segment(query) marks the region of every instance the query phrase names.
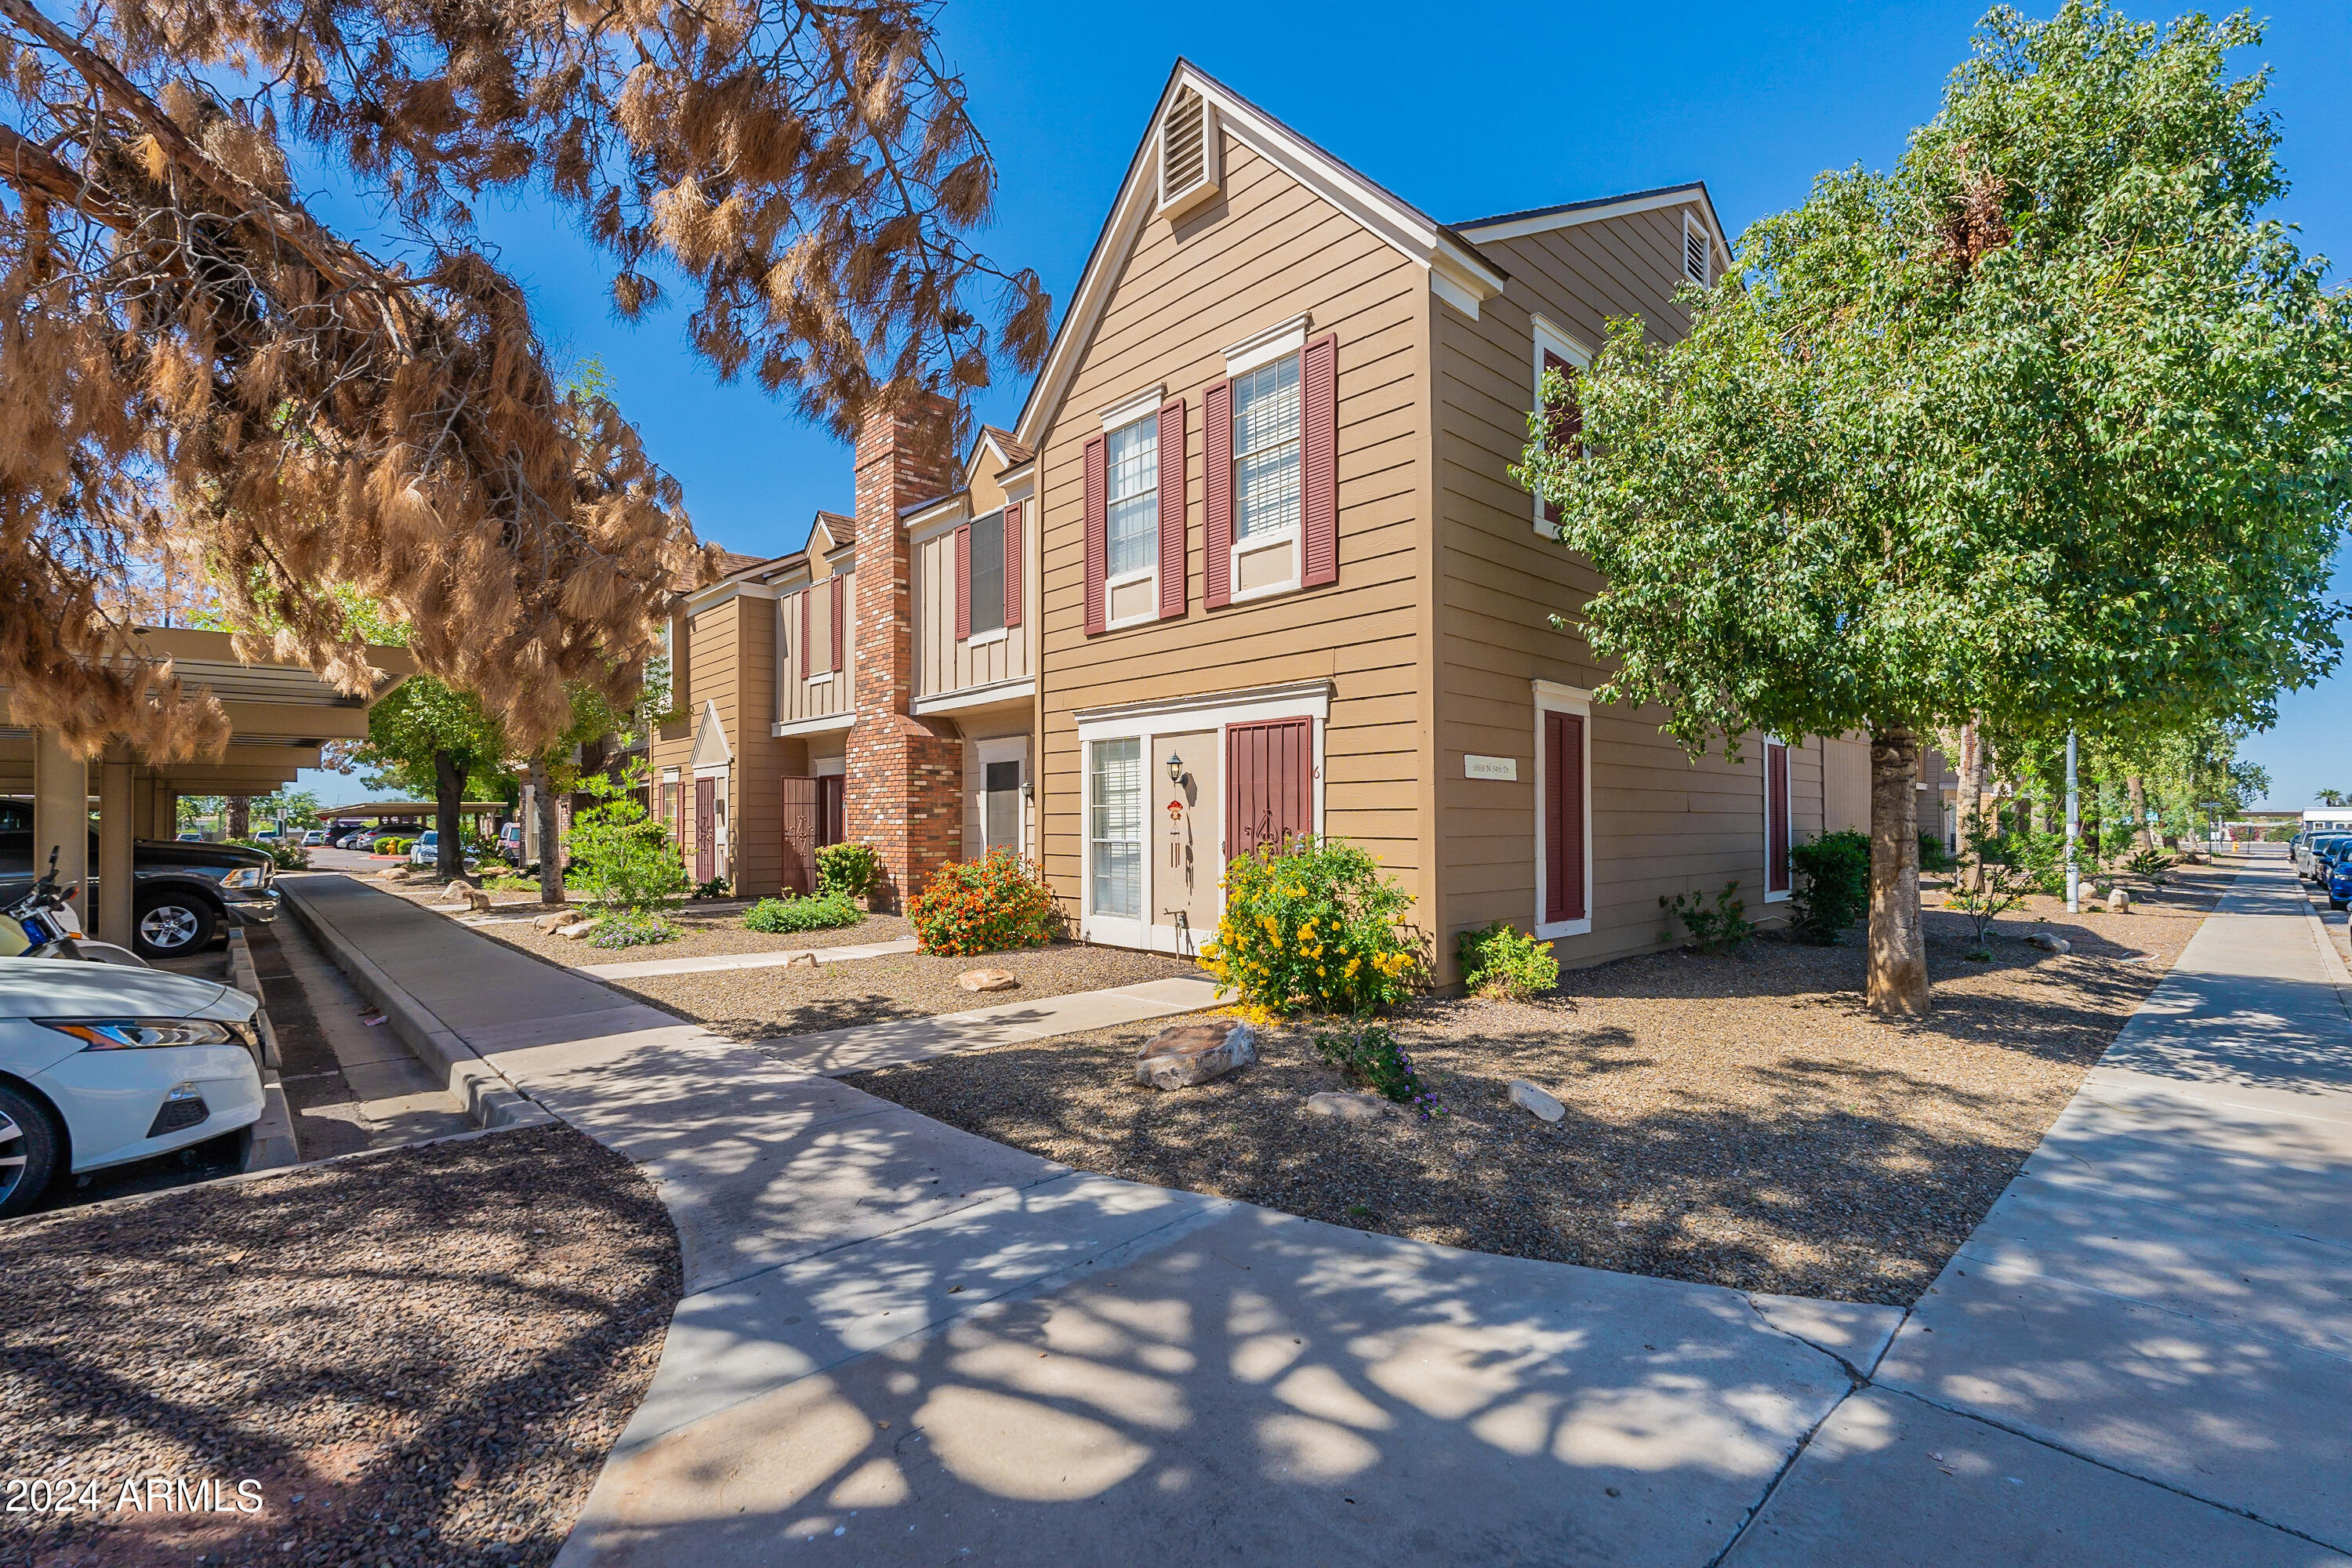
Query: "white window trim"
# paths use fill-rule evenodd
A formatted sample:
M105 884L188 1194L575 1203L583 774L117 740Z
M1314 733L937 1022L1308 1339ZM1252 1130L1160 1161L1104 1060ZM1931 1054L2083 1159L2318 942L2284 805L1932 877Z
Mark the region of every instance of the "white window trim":
M1592 729L1591 691L1537 679L1533 683L1534 826L1534 889L1530 930L1538 941L1590 934L1593 928L1593 850L1591 781ZM1583 775L1583 862L1585 917L1576 921L1550 921L1543 919L1548 848L1545 802L1549 779L1545 742L1545 716L1549 712L1574 713L1584 718Z
M1531 317L1532 339L1532 362L1530 417L1542 407L1541 392L1547 350L1570 363L1580 374L1591 370L1591 353L1540 313ZM1531 518L1535 532L1548 542L1557 542L1557 526L1545 521L1543 498L1531 492Z
M1293 524L1244 540L1237 536L1228 555L1228 602L1237 604L1298 591L1302 581L1303 530L1299 524ZM1246 590L1240 588L1241 558L1244 552L1255 554L1280 543L1288 543L1292 571L1286 579Z
M1155 622L1160 618L1157 588L1157 566L1106 578L1103 588L1106 610L1113 590L1148 580L1155 585L1150 599L1150 608L1144 612L1117 619L1106 619L1105 631L1116 630Z
M1759 881L1763 902L1768 904L1787 901L1793 893L1793 868L1791 872L1790 888L1777 892L1769 889L1770 866L1769 775L1769 755L1764 749L1766 745L1780 744L1790 760L1790 830L1791 850L1795 845L1793 802L1793 756L1795 748L1774 734L1767 732L1760 737L1759 743L1762 869Z
M986 824L986 773L990 763L1009 761L1021 763L1021 781L1016 789L1016 854L1025 858L1030 854L1028 813L1030 775L1026 736L975 741L975 759L979 765L981 787L977 793L982 842L985 844ZM1148 809L1144 820L1150 822Z
M1158 515L1159 484L1158 433L1155 427L1152 494L1155 503L1155 528L1150 566L1118 575L1107 574L1102 587L1107 617L1104 628L1106 632L1154 623L1160 618L1157 586L1161 521ZM1157 420L1159 407L1165 402L1164 387L1158 387L1103 414L1105 437L1147 418ZM1108 610L1112 590L1148 579L1154 584L1148 611L1118 619L1108 619ZM1106 478L1106 562L1108 554L1108 510L1111 504Z
M1314 819L1318 834L1327 831L1326 752L1330 686L1326 680L1190 699L1162 700L1077 714L1082 753L1081 798L1090 811L1091 745L1097 741L1139 739L1144 769L1146 912L1141 920L1094 915L1090 907L1093 880L1090 824L1080 834L1081 931L1085 940L1174 953L1183 952L1185 928L1154 923L1155 912L1150 909L1153 879L1150 804L1160 781L1158 738L1213 730L1217 735L1220 784L1214 807L1213 841L1222 864L1224 837L1223 776L1231 726L1270 719L1307 718L1312 721ZM1213 918L1223 917L1223 889L1218 890ZM1195 946L1202 938L1197 930L1190 934Z
M823 685L829 685L833 679L834 672L827 670L804 677L804 685L812 687Z
M1256 332L1223 351L1226 375L1231 378L1302 350L1311 318L1304 313Z
M1693 211L1685 207L1682 215L1683 252L1678 271L1684 279L1696 283L1702 288L1711 288L1715 273L1715 259L1712 234L1702 225L1695 223ZM1703 276L1694 278L1687 268L1691 240L1696 231L1703 245L1706 260Z
M1148 416L1156 416L1160 407L1166 400L1164 384L1138 393L1119 404L1103 410L1100 416L1102 429L1106 435Z
M976 633L965 640L965 647L975 649L985 647L1005 640L1009 634L1009 628L1001 626L987 631Z

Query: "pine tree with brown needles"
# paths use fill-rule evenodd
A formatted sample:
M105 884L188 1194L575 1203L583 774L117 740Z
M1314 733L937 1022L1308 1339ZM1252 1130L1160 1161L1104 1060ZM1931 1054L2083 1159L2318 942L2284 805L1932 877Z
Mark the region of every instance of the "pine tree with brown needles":
M661 270L700 290L688 323L694 346L725 379L751 369L763 386L841 432L919 389L961 395L985 384L997 360L1033 369L1045 350L1048 302L1033 273L995 268L966 237L988 215L996 178L957 79L940 64L928 6L898 3L477 0L462 7L408 0L95 0L68 26L26 0L0 0L0 672L16 722L52 727L85 753L122 734L159 759L217 748L226 731L218 705L131 655L125 585L163 558L201 561L224 613L247 655L301 662L356 694L368 685L360 628L329 585L341 583L404 622L423 668L482 698L524 746L562 731L572 681L625 703L675 596L709 578L716 557L696 544L678 496L608 399L558 386L518 286L475 244L473 212L485 195L549 194L613 260L612 298L631 317L659 299ZM366 253L311 216L291 170L327 166L380 201L405 236L396 255Z

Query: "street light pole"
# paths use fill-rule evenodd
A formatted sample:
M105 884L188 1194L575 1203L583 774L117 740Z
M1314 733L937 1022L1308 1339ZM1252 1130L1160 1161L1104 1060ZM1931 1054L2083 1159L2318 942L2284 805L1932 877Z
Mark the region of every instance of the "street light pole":
M2075 733L2070 729L2066 747L2065 849L2066 858L2065 881L2066 910L2070 913L2080 913L2080 874L2077 860L2077 844L2080 824L2077 777L2077 741Z

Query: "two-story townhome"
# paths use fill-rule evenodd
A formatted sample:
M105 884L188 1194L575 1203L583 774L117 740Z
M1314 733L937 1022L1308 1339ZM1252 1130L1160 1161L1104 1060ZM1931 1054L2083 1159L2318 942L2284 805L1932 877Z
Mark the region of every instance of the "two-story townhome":
M935 400L876 416L857 440L854 514L818 512L803 550L772 559L732 556L727 574L688 598L670 626L672 717L651 745L655 811L677 837L696 880L724 879L744 897L814 889L815 848L847 838L875 845L885 870L877 907L896 908L940 864L994 847L1034 852L1031 763L1036 652L1035 560L1031 456L1004 432L983 428L961 466L950 460L950 408Z
M1512 479L1545 370L1586 367L1610 318L1638 317L1661 340L1686 330L1679 286L1715 282L1731 259L1705 186L1696 184L1446 226L1383 188L1182 61L1167 83L1013 434L1034 456L1043 584L1037 709L1043 866L1074 925L1093 941L1186 952L1214 928L1225 858L1285 833L1330 834L1370 848L1410 892L1441 982L1454 979L1456 934L1501 919L1550 939L1571 964L1647 949L1673 937L1659 897L1738 882L1752 915L1789 896L1790 840L1865 813L1862 750L1850 742L1758 736L1695 762L1660 731L1664 713L1597 702L1606 674L1575 628L1596 576L1559 544L1538 502Z

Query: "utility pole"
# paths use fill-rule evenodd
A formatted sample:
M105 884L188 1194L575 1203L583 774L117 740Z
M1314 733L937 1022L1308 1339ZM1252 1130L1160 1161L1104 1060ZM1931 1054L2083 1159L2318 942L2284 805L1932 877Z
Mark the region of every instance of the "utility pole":
M2065 879L2066 910L2070 913L2080 913L2080 874L2077 860L2077 843L2080 824L2077 774L2077 741L2075 732L2069 730L2066 746L2065 848L2066 860Z

